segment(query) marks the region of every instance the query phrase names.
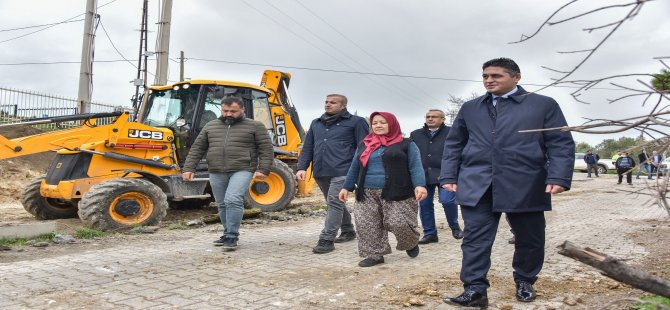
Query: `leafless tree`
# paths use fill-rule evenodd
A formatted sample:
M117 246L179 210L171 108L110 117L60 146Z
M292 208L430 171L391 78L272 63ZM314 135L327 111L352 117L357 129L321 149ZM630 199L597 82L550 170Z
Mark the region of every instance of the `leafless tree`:
M616 90L610 93L615 95L605 100L610 103L635 100L643 107L651 105L650 111L645 114L615 120L600 118L587 118L582 125L557 128L539 129L543 130L561 130L592 134L607 134L616 133L632 130L638 131L648 142L644 145L638 147L652 146L663 152L670 146L670 90L654 87L649 81L659 77L654 73L624 73L587 79L572 79L582 66L593 57L606 41L610 39L624 23L631 22L648 6L652 6L655 0L637 0L626 3L588 8L581 12L567 16L562 16L565 11L580 2L585 3L581 0L572 0L562 6L555 11L530 35L523 34L519 40L510 44L518 44L536 37L546 27L569 23L578 19L587 19L592 17L597 13L607 13L609 20L603 23L582 29L589 33L604 32L595 45L587 49L564 51L559 51L560 54L584 54L572 68L558 69L542 66L546 69L559 74L558 78L552 78L553 82L543 87L539 90L554 86L569 86L577 88L570 95L577 101L583 103L592 103L583 98L585 94L599 87L607 86ZM649 187L644 194L650 195L658 205L662 207L670 214L670 203L666 200L670 178L665 177ZM665 70L670 69L668 62L669 56L659 56L654 58ZM627 9L621 13L622 7Z
M665 81L659 82L660 76L649 73L634 73L626 72L614 75L584 79L573 78L583 65L593 57L606 41L610 39L623 24L631 21L641 13L643 8L653 5L654 0L636 0L626 3L592 7L578 13L567 16L562 16L566 10L582 0L572 0L556 10L530 35L522 35L520 40L509 43L518 44L531 39L539 34L544 27L568 23L578 19L587 19L598 13L606 12L610 20L582 30L590 33L597 32L605 32L595 45L587 49L558 52L564 54L583 54L574 67L565 69L544 68L560 75L550 83L539 90L554 86L571 86L577 89L570 94L577 102L591 103L581 97L597 87L612 87L617 90L612 98L606 100L611 103L621 101L632 101L643 106L652 105L650 112L642 115L630 116L617 120L594 118L587 119L582 125L532 130L528 131L551 130L571 131L592 134L607 134L635 130L649 140L648 144L666 150L670 144L670 92L667 87L660 87L656 85L665 85ZM664 283L666 291L649 290L648 284L653 284L652 276L627 267L624 263L591 249L582 249L575 247L576 251L566 251L565 243L561 254L574 258L602 270L606 275L645 290L669 297L670 281L658 278L653 279ZM669 175L661 181L656 177L656 183L643 190L660 206L670 214L670 206L667 200ZM653 57L663 68L663 78L667 78L668 60L670 56ZM630 281L630 276L636 274L643 276L636 281ZM623 14L616 15L621 8L627 8ZM613 264L617 268L610 268ZM586 6L593 5L589 2Z
M448 105L447 110L445 111L447 118L447 123L452 124L455 119L458 112L463 104L468 101L475 99L482 95L473 92L467 97L458 97L452 94L449 94L449 98L447 99Z

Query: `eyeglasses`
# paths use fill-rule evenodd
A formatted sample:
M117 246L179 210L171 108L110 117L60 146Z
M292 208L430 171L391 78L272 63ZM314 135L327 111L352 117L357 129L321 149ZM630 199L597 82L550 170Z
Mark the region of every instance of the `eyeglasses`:
M427 119L436 118L438 119L443 117L439 116L428 115L424 117Z

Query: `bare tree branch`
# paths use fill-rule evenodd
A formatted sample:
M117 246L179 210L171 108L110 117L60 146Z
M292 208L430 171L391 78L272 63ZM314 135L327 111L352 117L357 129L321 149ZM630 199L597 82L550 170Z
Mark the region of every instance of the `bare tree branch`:
M529 36L525 35L522 34L521 39L518 41L510 42L507 44L514 44L523 42L532 38L538 34L545 25L548 25L549 21L550 20L562 10L572 4L580 0L573 0L558 9L551 15L546 20L534 33Z

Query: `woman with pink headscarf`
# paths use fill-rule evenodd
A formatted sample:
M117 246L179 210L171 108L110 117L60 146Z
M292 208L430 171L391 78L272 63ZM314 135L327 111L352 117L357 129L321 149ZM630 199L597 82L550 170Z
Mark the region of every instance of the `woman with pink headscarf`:
M348 193L355 190L356 203L354 210L356 226L358 234L358 247L359 255L364 258L358 265L362 267L370 267L384 262L384 255L392 253L388 238L388 232L392 232L398 241L396 249L405 251L409 257L413 258L419 255L418 241L420 236L417 218L419 201L426 197L425 176L418 147L408 139L404 139L398 122L395 116L388 112L374 112L370 115L371 125L371 133L366 136L357 151L338 199L347 201Z

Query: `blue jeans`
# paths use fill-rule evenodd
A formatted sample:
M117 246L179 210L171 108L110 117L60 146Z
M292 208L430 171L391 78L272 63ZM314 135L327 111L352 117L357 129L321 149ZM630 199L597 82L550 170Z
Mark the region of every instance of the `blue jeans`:
M239 229L243 217L244 205L244 196L247 191L254 173L247 171L235 171L237 172L215 173L209 172L209 181L216 201L218 206L220 220L224 227L224 237L238 238L239 234Z
M644 171L648 176L648 178L651 178L652 174L649 171L649 165L646 163L639 165L639 169L637 174L636 176L638 179L642 171Z
M449 227L453 229L460 228L458 221L458 209L455 200L455 193L447 191L439 186L439 184L430 184L426 186L427 190L427 197L420 202L420 217L424 232L424 236L429 235L437 235L434 211L434 199L435 189L438 188L438 202L442 204L447 220Z

